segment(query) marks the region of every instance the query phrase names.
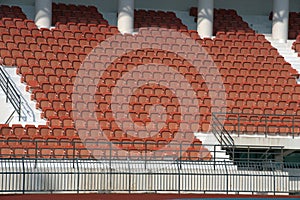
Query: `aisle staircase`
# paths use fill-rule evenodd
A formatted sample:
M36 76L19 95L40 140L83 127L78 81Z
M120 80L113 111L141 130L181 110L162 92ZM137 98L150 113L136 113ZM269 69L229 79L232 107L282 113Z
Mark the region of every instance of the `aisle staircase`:
M31 100L31 94L26 91L26 85L23 83L21 83L21 79L19 75L16 74L16 67L7 67L1 66L1 71L0 69L2 80L4 79L2 86L0 90L0 114L1 112L0 119L0 123L16 124L20 124L24 125L28 124L37 125L45 125L46 121L43 119L41 119L41 111L36 109L36 102Z

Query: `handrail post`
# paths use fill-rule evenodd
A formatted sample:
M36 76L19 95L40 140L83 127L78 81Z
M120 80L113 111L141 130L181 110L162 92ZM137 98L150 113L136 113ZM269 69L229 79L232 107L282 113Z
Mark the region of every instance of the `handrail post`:
M265 138L267 138L267 132L268 134L267 127L268 127L267 124L268 120L267 119L267 115L265 113L264 117L265 115Z
M78 175L77 180L77 193L79 193L80 189L80 171L79 167L78 158L76 158L77 173L77 177Z
M180 143L180 151L179 149L180 153L179 151L180 155L179 157L180 159L180 170L182 166L182 143Z
M131 184L132 186L131 182L132 184L131 178L132 180L132 173L129 161L129 158L127 158L128 170L129 170L128 175L129 173L129 181L128 188L129 186L128 191L130 195L131 192Z
M214 157L213 161L214 165L213 164L214 167L214 171L216 168L216 145L214 145Z
M76 142L72 141L72 150L73 164L73 168L75 168L75 143Z
M273 195L277 194L276 193L276 181L275 170L274 170L272 162L270 160L270 165L272 170L273 178Z
M109 155L109 164L110 170L112 168L111 165L112 160L111 162L112 158L112 142L108 143L110 144Z
M247 154L247 159L248 171L250 168L250 148L248 145Z
M292 137L294 140L295 134L295 118L293 115L292 126Z
M235 160L235 146L234 144L232 154L232 159L234 163Z
M25 168L24 157L22 157L22 167L23 171L22 169L23 179L23 184L22 188L23 186L22 193L23 194L25 194L25 182L26 180L25 175L26 177Z
M238 113L238 136L240 136L240 113Z
M111 192L113 190L112 187L113 186L112 181L112 142L109 142L109 184L110 182L109 187L109 191ZM107 140L106 142L108 142Z
M144 158L145 160L144 165L144 169L148 168L147 167L147 140L144 141L145 145L145 154Z
M230 193L229 192L229 175L226 162L224 159L224 164L226 172L226 194Z
M181 180L180 182L181 178L181 169L178 164L177 162L178 177L178 194L182 193L181 192Z
M35 141L35 169L37 166L38 152L38 141Z

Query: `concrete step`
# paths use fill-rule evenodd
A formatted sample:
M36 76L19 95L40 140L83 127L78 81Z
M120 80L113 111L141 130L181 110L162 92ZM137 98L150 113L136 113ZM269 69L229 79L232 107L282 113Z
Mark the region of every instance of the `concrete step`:
M218 146L219 144L218 140L215 137L213 133L195 133L196 138L197 138L201 141L202 141L203 146L209 150L212 154L214 154L214 152L216 152L215 155L213 155L211 156L215 157L216 160L221 161L225 160L225 161L230 163L232 161L229 159L229 155L227 155L225 150L222 150L220 146ZM215 145L217 146L214 146Z

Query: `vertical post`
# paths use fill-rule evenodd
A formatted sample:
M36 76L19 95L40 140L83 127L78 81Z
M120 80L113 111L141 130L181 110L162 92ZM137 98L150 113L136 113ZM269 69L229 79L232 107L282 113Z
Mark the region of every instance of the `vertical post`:
M118 27L119 31L123 34L128 33L130 34L133 33L134 25L134 0L119 0L118 21Z
M214 171L216 167L216 145L214 145L214 161L213 159L214 167Z
M182 193L181 192L181 171L179 170L181 170L177 162L178 176L178 194Z
M35 169L37 166L38 152L38 141L35 141Z
M108 143L110 144L109 155L109 165L110 169L113 167L111 167L112 153L112 142Z
M294 140L295 134L295 118L293 115L292 124L292 137Z
M224 162L226 173L226 194L230 193L229 192L229 176L227 166L225 159Z
M203 38L209 38L213 36L213 22L214 4L214 0L198 0L198 12L197 27L197 31L200 37Z
M72 154L73 160L73 168L75 168L75 143L76 142L72 141L72 146L73 144L72 149L72 153L73 155Z
M238 136L240 136L240 114L238 112Z
M22 193L25 194L25 182L26 180L25 175L26 177L25 168L24 157L22 157L22 165L23 171L22 169L23 175L23 186Z
M276 193L276 178L273 166L271 161L270 160L271 170L272 168L273 180L273 195L277 194Z
M235 144L233 147L232 155L233 153L232 157L233 163L235 160Z
M268 120L267 119L267 115L265 113L264 117L265 115L265 138L267 138L267 132L268 134L267 130L268 126L267 127Z
M73 144L73 159L75 159L79 157L77 156L76 158L76 142L77 144L76 140Z
M248 149L247 154L248 154L247 157L247 161L248 165L247 163L248 167L248 171L250 167L250 148L248 145Z
M77 178L78 176L77 181L77 193L79 193L80 189L80 172L79 167L78 158L76 158L77 173Z
M272 34L272 38L279 41L279 42L286 43L286 42L288 38L288 33L289 13L289 0L273 0L273 19Z
M132 174L129 161L129 158L127 159L128 167L129 173L128 171L129 175L129 185L128 192L131 193L131 178L132 178L131 174L132 176L131 172ZM140 175L139 173L138 175Z
M112 160L111 162L112 156L112 142L109 142L109 149L110 147L109 152L109 174L110 178L109 176L110 182L109 180L110 186L109 184L110 190L111 193L112 189L112 162L111 164Z
M148 168L147 167L147 140L145 140L145 153L144 160L145 158L144 165L144 169Z
M180 161L180 170L182 167L182 143L180 143L180 151L179 149L180 153L180 157L179 155ZM184 149L185 149L185 148L184 147Z

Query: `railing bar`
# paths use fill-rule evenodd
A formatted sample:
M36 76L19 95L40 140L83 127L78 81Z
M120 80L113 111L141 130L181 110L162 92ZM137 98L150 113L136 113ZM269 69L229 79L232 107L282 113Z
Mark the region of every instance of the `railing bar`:
M1 85L0 85L2 89L6 94L6 102L10 102L19 116L19 122L21 118L21 96L18 91L15 87L14 85L6 74L6 73L2 67L0 67ZM6 80L6 83L4 83L3 82L3 80ZM7 86L5 88L4 84Z

